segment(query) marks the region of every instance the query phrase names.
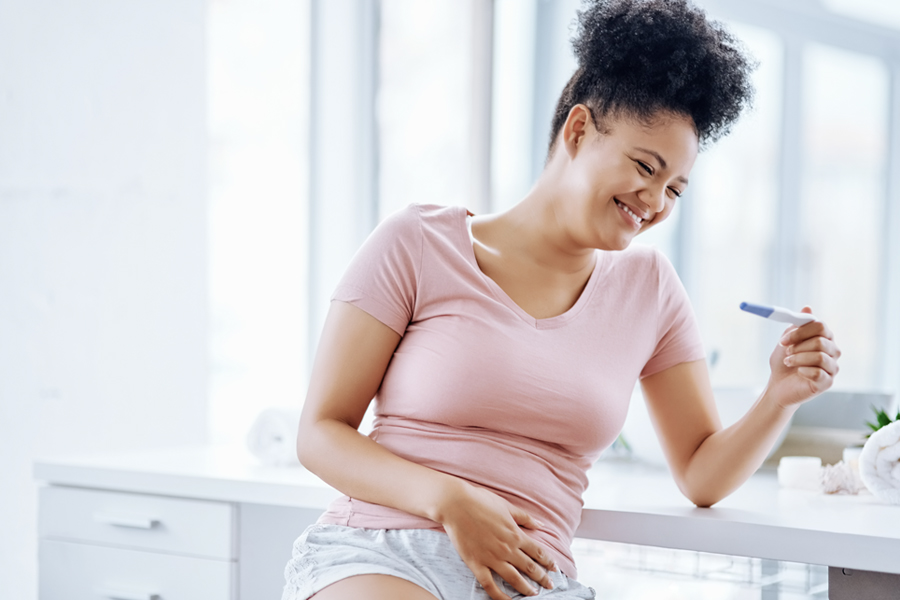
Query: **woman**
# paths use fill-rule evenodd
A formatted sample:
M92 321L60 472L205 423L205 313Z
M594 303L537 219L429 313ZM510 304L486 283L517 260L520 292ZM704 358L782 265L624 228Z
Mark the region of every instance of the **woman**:
M580 66L564 90L555 115L546 167L529 195L505 213L472 217L463 208L414 205L382 222L357 254L334 295L319 346L300 425L298 455L305 466L345 494L295 544L283 600L479 598L542 594L560 600L595 596L578 582L569 546L579 519L587 469L621 429L634 383L639 379L676 483L697 506L710 506L740 486L759 466L798 405L831 386L840 352L821 321L789 329L771 355L769 385L746 416L726 430L719 423L697 328L685 292L670 264L655 250L629 246L634 236L666 219L685 188L700 145L725 134L750 98L749 64L732 37L684 0L612 0L591 2L581 13L574 45ZM377 396L374 432L368 438L356 431L372 398Z

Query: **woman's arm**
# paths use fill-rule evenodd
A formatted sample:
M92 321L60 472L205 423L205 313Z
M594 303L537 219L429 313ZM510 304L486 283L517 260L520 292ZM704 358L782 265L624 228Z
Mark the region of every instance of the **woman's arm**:
M747 414L730 427L721 429L705 360L684 363L645 378L642 385L649 412L677 484L683 493L698 506L710 506L728 495L748 479L762 464L779 435L801 403L830 388L838 369L839 350L828 327L818 321L796 328L789 328L770 357L771 376L765 390Z
M356 430L379 386L401 336L359 308L342 302L333 302L326 319L299 425L297 452L303 465L344 494L357 499L399 509L441 523L460 555L492 598L499 600L509 599L493 581L491 570L528 596L535 591L521 573L548 588L553 587L545 570L554 568L553 562L540 545L522 532L520 526L536 529L539 525L528 514L514 507L497 495L459 479L398 457Z

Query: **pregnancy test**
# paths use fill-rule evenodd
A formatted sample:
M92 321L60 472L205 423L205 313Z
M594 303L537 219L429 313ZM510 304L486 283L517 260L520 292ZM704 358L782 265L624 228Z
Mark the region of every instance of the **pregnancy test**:
M800 326L816 320L812 314L794 312L785 308L774 306L766 306L743 302L740 305L741 310L772 320Z

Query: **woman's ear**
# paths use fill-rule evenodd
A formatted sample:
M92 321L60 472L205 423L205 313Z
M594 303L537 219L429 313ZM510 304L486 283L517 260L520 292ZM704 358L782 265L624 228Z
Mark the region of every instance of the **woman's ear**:
M572 107L564 124L561 133L562 138L561 142L570 158L574 158L577 153L579 147L583 145L586 139L589 127L593 126L590 110L583 104L577 104Z

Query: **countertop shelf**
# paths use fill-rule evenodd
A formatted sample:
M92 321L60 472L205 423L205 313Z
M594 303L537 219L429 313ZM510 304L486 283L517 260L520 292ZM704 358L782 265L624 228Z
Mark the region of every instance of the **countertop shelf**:
M857 495L832 495L816 492L780 488L774 470L764 469L755 474L740 488L712 508L697 508L683 496L666 470L622 461L600 462L589 473L591 484L585 495L585 506L578 536L621 542L895 573L900 573L900 506L885 505L868 493Z
M579 536L595 539L895 573L900 573L900 506L884 505L870 495L835 495L780 489L774 471L761 470L733 494L711 508L697 508L682 495L666 470L627 460L600 460L589 474L591 484L586 494ZM41 459L34 463L34 478L51 484L301 508L323 509L340 494L300 466L276 467L262 465L242 448L207 446L106 455Z
M108 454L39 459L34 462L34 479L54 484L234 502L251 503L290 507L324 509L340 494L300 465L283 467L263 465L242 447L220 446L198 446L142 451L112 455Z

